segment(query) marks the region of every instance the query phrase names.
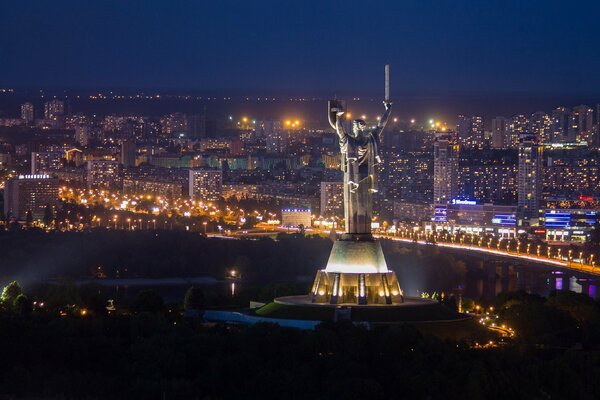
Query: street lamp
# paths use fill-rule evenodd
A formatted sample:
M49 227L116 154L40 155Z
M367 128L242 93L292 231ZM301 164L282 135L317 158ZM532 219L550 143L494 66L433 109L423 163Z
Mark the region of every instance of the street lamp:
M206 221L202 223L204 227L204 234L207 235L207 223Z
M128 230L131 230L131 218L127 218L128 226Z

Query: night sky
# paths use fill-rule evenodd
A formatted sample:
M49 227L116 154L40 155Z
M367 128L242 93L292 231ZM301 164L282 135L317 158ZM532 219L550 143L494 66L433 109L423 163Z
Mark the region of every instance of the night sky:
M383 64L392 63L393 91L407 93L493 93L508 92L565 94L600 93L600 1L364 1L159 1L146 0L140 1L5 1L0 6L0 85L23 87L118 88L151 88L296 93L366 93L381 92Z

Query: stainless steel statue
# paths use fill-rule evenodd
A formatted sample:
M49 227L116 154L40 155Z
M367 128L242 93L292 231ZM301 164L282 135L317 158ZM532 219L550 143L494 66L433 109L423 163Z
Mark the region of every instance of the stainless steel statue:
M357 119L352 122L352 133L347 133L344 127L345 123L345 111L341 102L337 101L330 101L330 116L329 121L332 127L336 130L339 140L341 155L341 167L344 173L344 202L346 233L350 235L352 239L360 239L361 235L365 235L364 239L369 239L371 232L372 208L373 193L377 191L377 187L375 166L382 161L379 152L379 148L382 132L386 125L390 115L392 103L389 97L389 68L386 64L386 85L384 105L386 109L374 129L369 130L365 121L361 119Z
M344 202L346 229L341 238L335 240L325 269L318 271L311 290L310 301L316 304L350 304L367 305L374 304L383 305L400 304L405 300L395 273L388 269L380 242L371 235L372 203L373 193L377 191L375 167L382 162L379 150L381 136L390 116L392 103L389 96L389 66L385 66L385 111L374 128L369 129L364 120L353 120L351 132L346 132L345 107L341 100L329 100L329 123L338 133L341 155L341 167L344 173Z

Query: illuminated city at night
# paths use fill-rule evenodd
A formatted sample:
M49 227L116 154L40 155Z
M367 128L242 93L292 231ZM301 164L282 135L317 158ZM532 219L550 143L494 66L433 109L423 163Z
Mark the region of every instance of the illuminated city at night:
M312 1L109 1L35 0L3 4L0 13L0 399L600 399L600 54L598 50L600 3L585 0L571 4L560 1Z

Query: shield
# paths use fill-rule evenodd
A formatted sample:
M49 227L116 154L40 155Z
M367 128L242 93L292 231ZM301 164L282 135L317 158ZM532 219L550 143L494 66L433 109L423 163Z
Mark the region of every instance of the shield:
M328 103L328 119L330 126L334 129L336 129L336 116L337 112L345 110L345 102L341 100L329 100Z

